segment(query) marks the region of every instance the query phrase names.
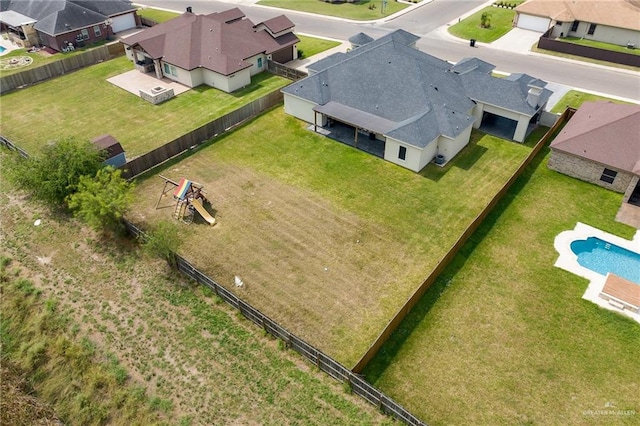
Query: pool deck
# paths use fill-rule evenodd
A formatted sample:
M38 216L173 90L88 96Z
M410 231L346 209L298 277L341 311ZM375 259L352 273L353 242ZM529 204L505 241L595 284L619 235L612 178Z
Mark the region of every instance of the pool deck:
M564 231L557 235L554 241L554 246L560 255L554 265L581 277L588 279L590 282L582 298L590 301L605 309L611 310L627 316L640 323L640 312L629 308L636 305L632 303L640 297L640 284L632 283L623 279L637 288L625 286L625 294L631 293L631 300L625 300L627 306L618 302L604 299L601 294L608 283L608 289L619 289L622 284L618 281L622 279L610 273L605 277L580 265L577 260L577 256L571 250L571 242L590 237L597 237L610 243L640 254L640 229L630 241L582 223L578 222L573 230ZM623 295L623 293L617 292L616 294Z

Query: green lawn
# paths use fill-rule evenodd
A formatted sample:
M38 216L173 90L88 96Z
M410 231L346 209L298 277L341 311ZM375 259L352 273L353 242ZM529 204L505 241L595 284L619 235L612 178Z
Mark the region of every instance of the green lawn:
M574 90L571 90L564 95L557 103L552 110L552 112L557 113L562 113L567 107L578 108L586 101L609 101L615 103L628 104L630 103L614 99L605 97L587 93Z
M297 46L298 52L302 52L304 58L308 58L318 53L328 50L341 44L340 42L296 34L300 40Z
M565 37L563 38L557 38L556 40L569 43L585 46L603 49L612 51L626 53L636 55L640 55L640 49L629 49L624 46L592 40L576 37Z
M198 87L159 105L153 105L130 93L109 83L106 79L133 69L131 62L122 56L48 81L28 88L1 96L1 133L28 152L32 152L49 141L68 137L91 138L108 132L121 142L129 159L142 154L266 94L289 84L288 80L266 73L262 73L253 77L251 86L230 94L205 86Z
M512 22L515 15L515 10L511 9L493 7L489 6L466 18L451 27L447 30L454 36L464 39L475 39L480 42L490 43L502 37L512 29ZM491 20L491 24L489 28L481 28L480 26L482 13L489 13Z
M337 3L333 4L317 0L261 0L257 3L260 5L293 10L357 20L374 20L389 16L409 6L404 3L400 3L392 0L388 0L383 13L382 8L382 0L362 0L357 3ZM375 6L374 9L369 7Z
M221 217L214 228L199 228L181 251L190 261L233 291L238 291L233 285L234 273L253 285L240 295L283 325L348 366L354 365L389 320L424 279L530 151L531 143L522 145L475 132L469 145L444 168L428 165L420 175L308 131L299 120L286 116L279 107L181 160L177 160L154 172L176 177L189 176L210 189L213 206ZM147 227L167 217L168 210L154 209L162 184L156 176L140 181L131 219ZM212 240L222 244L217 250L209 250Z
M622 201L622 195L557 173L547 168L548 151L542 157L529 168L419 303L364 372L370 381L428 422L434 424L600 424L636 424L640 405L637 397L640 393L638 350L640 346L640 327L634 321L580 299L588 284L586 280L553 266L558 256L553 245L555 235L571 228L579 221L630 239L636 230L613 221ZM634 410L635 415L589 415L589 411L606 410L608 402L618 410Z
M2 365L7 359L22 368L33 395L51 404L67 425L153 425L245 424L250 425L376 425L393 424L391 420L360 398L347 394L342 385L279 344L206 289L170 271L165 262L145 255L134 241L126 239L114 241L92 232L76 221L43 207L7 182L0 173L0 210L2 214L2 234L0 254ZM10 402L2 392L2 424L28 424L6 421L5 404ZM195 224L185 231L191 234L198 231ZM41 226L32 226L36 218L43 220ZM1 153L0 161L7 161L6 153Z
M147 7L138 9L137 13L138 15L154 21L159 23L167 21L176 17L181 15L180 14L168 11L161 10L152 8L145 8Z
M88 50L100 45L104 45L104 41L93 45L81 48L77 48L73 51L68 53L60 52L52 55L42 52L35 52L31 53L26 50L28 49L20 49L14 50L0 57L0 61L19 56L26 56L32 58L32 63L28 66L12 69L5 69L7 70L0 69L0 76L9 75L50 63L55 62L61 59L76 56Z

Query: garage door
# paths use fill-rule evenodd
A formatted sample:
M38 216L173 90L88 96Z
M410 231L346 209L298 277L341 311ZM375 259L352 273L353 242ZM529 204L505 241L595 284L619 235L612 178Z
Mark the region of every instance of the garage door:
M292 60L293 58L293 49L292 47L288 47L273 53L272 56L272 60L275 62L281 63L283 64L288 62Z
M114 33L118 33L118 32L136 27L135 17L133 12L128 14L119 16L112 18L111 28Z
M520 14L518 18L517 27L519 28L536 31L542 33L546 32L549 27L550 22L549 18L540 17L529 15L524 14Z

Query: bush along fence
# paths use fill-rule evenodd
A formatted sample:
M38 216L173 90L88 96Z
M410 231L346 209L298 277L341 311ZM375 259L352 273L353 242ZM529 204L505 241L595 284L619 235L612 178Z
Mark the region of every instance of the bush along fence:
M130 161L121 167L123 171L122 176L128 180L151 169L167 160L208 141L210 139L226 132L247 120L255 117L265 111L283 102L283 94L278 90L253 101L186 134Z
M356 394L375 406L384 413L393 417L408 425L417 426L426 426L426 424L365 380L330 357L293 334L212 279L201 272L183 258L175 254L175 264L178 271L186 275L198 283L207 287L228 304L241 312L243 316L250 320L271 335L283 341L287 347L294 350L331 377L348 385L352 393ZM144 240L145 234L131 222L125 220L125 225L128 231L133 236Z
M512 185L539 153L545 145L549 143L556 133L575 113L575 109L567 108L550 129L546 133L522 162L518 168L482 211L466 229L450 249L440 260L435 268L389 322L352 370L355 373L360 373L373 358L419 300L452 260L458 252L507 192Z
M101 62L124 54L124 50L123 45L119 42L114 42L71 56L63 58L57 61L12 74L0 77L0 93L5 93L15 89L31 85L37 83Z

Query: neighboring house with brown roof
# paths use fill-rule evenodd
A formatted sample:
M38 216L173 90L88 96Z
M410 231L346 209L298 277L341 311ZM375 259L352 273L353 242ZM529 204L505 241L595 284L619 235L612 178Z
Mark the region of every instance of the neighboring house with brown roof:
M548 163L548 167L561 173L608 188L617 192L625 193L624 202L630 202L640 194L640 105L615 104L610 102L585 102L576 112L550 146L552 152Z
M267 60L284 63L297 57L297 44L299 40L293 32L294 25L286 16L282 15L254 25L239 8L234 8L227 11L205 15L199 15L187 12L180 16L123 39L127 56L142 72L154 72L159 79L165 77L190 87L195 87L203 84L217 88L226 92L232 92L250 84L252 76L266 70Z
M640 0L530 0L515 8L516 14L514 22L517 27L541 32L546 32L549 28L553 28L550 37L577 37L625 46L630 44L640 48Z

